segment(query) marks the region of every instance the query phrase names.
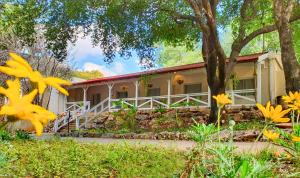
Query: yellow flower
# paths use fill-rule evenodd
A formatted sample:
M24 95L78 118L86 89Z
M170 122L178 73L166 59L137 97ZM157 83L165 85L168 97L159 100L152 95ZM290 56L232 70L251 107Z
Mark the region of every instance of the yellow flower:
M296 93L289 92L289 95L283 96L282 98L285 102L289 104L293 104L298 101L300 101L300 93L298 92L294 92Z
M47 85L51 86L55 88L62 93L68 96L68 92L60 85L71 85L71 83L65 80L53 77L43 77L38 71L34 71L28 63L28 62L21 57L14 53L10 53L9 56L10 54L11 59L6 62L6 66L0 66L0 72L2 72L6 74L20 78L29 78L31 82L37 83L38 87L38 93L43 94L47 86Z
M300 113L300 92L294 92L296 93L289 92L289 95L281 97L283 98L283 99L288 105L292 110L298 110Z
M274 109L273 105L272 107L269 101L266 106L267 107L265 107L258 103L256 105L258 108L262 113L266 119L269 119L276 123L285 123L290 121L290 119L288 118L284 118L284 117L288 112L289 114L290 109L284 110L282 110L282 106L281 105L277 105Z
M213 96L213 97L216 101L219 107L222 107L228 104L231 104L232 102L228 97L226 94L220 94L216 96Z
M38 92L37 89L34 90L28 94L23 96L22 97L20 92L21 88L20 80L16 79L15 79L14 81L8 80L7 83L8 88L6 89L2 87L0 87L0 93L4 95L8 98L9 102L5 105L1 107L0 111L0 115L5 115L14 117L14 119L26 120L31 122L35 128L36 129L36 133L38 136L42 134L43 126L48 123L49 120L54 120L56 117L56 115L40 106L32 104L33 99L34 99Z
M264 132L263 130L263 135L267 138L273 141L279 138L279 133L274 132L266 130Z
M300 137L293 135L292 136L292 141L296 142L300 142Z

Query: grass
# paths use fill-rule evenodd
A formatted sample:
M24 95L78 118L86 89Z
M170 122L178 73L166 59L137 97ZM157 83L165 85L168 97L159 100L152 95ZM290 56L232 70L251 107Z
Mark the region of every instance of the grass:
M260 130L263 129L264 125L264 123L260 121L255 119L256 120L252 120L248 122L241 122L237 123L234 127L234 130L239 130L237 131L244 130L251 130L256 129Z
M174 152L173 150L159 149L147 146L139 147L132 146L125 144L112 144L108 145L96 144L81 144L71 140L52 140L50 141L20 141L2 142L0 148L0 177L171 177L176 174L180 173L184 166L185 159L182 153Z

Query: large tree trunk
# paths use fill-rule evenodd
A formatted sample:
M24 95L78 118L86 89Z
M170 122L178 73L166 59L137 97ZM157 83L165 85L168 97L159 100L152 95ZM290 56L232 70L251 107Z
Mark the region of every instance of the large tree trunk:
M202 53L204 60L206 64L207 82L211 92L211 107L210 114L208 122L211 123L216 123L217 119L217 113L218 109L217 104L213 96L215 96L222 93L225 93L225 89L226 85L225 80L225 71L221 69L220 68L224 67L226 58L224 58L220 57L217 53L216 47L215 40L216 42L214 35L203 34L202 49ZM208 34L215 33L216 33L216 29L211 29L210 33Z
M298 62L296 56L293 44L292 35L292 31L289 23L293 8L295 4L295 0L290 0L286 2L281 0L274 0L274 9L273 7L275 20L279 35L281 51L281 55L285 76L286 90L287 92L292 91L296 91L300 90L300 67Z

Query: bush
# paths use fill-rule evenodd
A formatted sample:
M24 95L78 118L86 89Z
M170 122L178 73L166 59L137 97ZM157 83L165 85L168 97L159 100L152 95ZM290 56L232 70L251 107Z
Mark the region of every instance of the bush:
M4 130L0 130L0 141L9 141L13 139L13 138L8 131Z
M23 131L20 130L16 131L15 138L15 139L22 140L32 140L32 137L27 133Z

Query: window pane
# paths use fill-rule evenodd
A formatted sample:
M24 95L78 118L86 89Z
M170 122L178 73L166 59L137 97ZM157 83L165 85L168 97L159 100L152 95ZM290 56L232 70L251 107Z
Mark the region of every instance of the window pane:
M148 89L147 95L150 96L160 96L160 88L150 88L152 89Z
M201 84L188 84L190 85L186 85L184 86L184 90L185 94L192 93L201 93L202 84L201 86Z
M254 89L255 87L255 83L254 79L243 79L245 80L240 80L236 88L237 90L250 89Z
M92 97L92 105L96 105L96 104L100 103L101 99L101 95L99 94L93 94Z

